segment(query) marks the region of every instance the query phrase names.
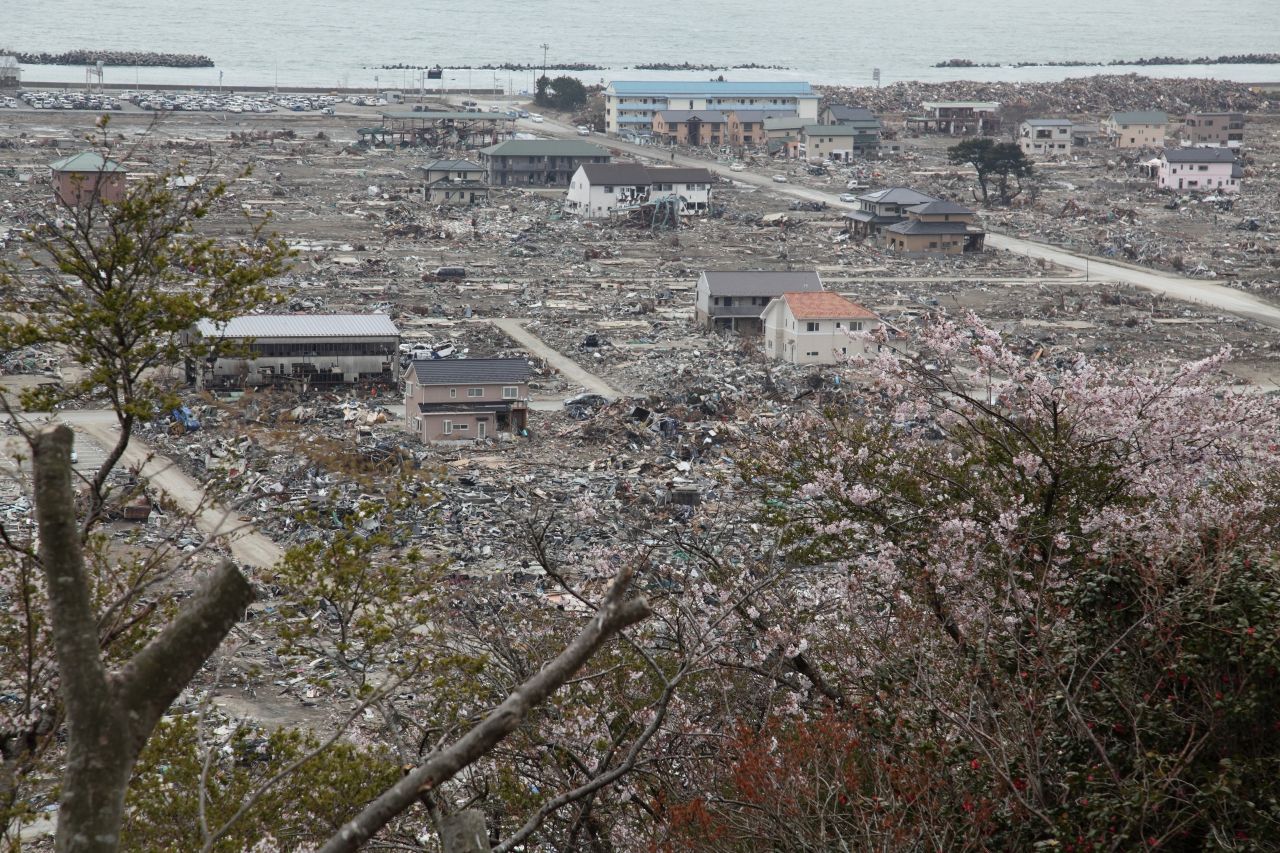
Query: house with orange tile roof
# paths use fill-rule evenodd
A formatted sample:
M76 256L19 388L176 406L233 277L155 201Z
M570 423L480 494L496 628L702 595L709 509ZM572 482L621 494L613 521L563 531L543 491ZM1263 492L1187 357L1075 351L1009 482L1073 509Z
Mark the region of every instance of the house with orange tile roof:
M879 346L869 335L880 328L881 320L874 312L836 293L821 292L787 292L772 300L762 314L766 354L771 358L797 364L834 364L851 357L877 352Z

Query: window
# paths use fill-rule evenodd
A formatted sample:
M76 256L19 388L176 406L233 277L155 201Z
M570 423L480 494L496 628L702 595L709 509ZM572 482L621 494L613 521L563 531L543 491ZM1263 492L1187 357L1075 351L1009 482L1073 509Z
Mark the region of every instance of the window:
M732 307L734 303L733 302L733 297L725 296L727 297L722 297L722 305L726 307Z
M467 396L470 398L482 398L484 395L484 390L481 386L467 389Z
M453 430L453 425L452 421L448 420L444 420L443 423L443 429L442 427L443 434L448 435L452 434Z
M614 187L606 185L604 189L605 194L614 194Z
M807 321L806 324L806 332L815 332L819 331L820 323L816 321Z
M459 432L467 431L469 427L468 424L463 423L453 424L453 430Z
M818 351L810 351L805 353L805 355L811 357L815 357L819 355Z
M457 398L457 388L449 388L449 398Z
M519 390L518 386L504 386L502 390L502 399L518 399L519 395Z
M854 321L850 323L850 330L855 331L863 331L863 323L860 321Z
M843 326L842 322L840 321L836 321L835 323L835 327L837 330L842 328Z

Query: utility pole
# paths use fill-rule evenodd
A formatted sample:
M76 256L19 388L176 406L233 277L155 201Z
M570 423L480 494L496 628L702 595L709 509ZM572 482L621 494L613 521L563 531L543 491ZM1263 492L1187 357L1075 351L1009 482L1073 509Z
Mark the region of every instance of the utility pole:
M546 78L547 66L547 52L550 46L546 43L542 43L541 46L544 52L544 56L542 66L542 77Z

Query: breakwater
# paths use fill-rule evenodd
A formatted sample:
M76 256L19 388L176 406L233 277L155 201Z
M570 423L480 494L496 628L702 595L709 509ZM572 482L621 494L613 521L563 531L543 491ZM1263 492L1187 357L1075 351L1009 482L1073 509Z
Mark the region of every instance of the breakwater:
M994 68L1007 67L1016 68L1059 67L1129 67L1211 65L1261 65L1280 64L1280 54L1270 53L1227 55L1216 57L1201 57L1195 58L1160 56L1130 60L1113 60L1105 62L1080 60L1069 60L1003 63L981 63L966 59L951 59L933 64L935 68Z
M214 62L209 56L190 54L178 54L147 51L74 50L57 53L12 51L0 48L0 55L14 55L20 64L58 66L93 65L100 61L106 66L126 66L188 68L214 67Z

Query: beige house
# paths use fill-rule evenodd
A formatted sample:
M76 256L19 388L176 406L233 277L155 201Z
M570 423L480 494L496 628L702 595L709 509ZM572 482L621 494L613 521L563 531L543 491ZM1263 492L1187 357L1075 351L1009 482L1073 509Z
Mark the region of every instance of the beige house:
M730 145L739 148L746 148L764 146L767 140L765 129L765 119L782 118L795 118L795 110L734 110L726 113L727 121L727 140Z
M976 212L962 205L948 201L935 200L904 209L907 219L885 227L881 233L885 247L898 253L910 255L948 255L983 251L986 232L976 225Z
M723 112L712 110L663 110L654 115L652 132L655 139L666 144L697 146L719 146L727 141L727 118Z
M426 443L484 440L503 434L518 434L527 424L529 364L524 359L512 358L414 360L406 375L405 386L406 424Z
M765 351L770 358L797 364L834 364L850 357L875 352L878 345L866 335L880 328L881 321L874 312L837 294L825 292L788 292L772 300L763 312Z
M1115 147L1123 149L1164 148L1167 126L1169 122L1168 115L1162 111L1116 112L1102 122L1101 129Z
M126 190L126 171L123 166L94 152L82 152L57 161L50 165L57 200L68 206L77 207L95 202L119 203L124 197Z
M1240 113L1210 112L1188 113L1181 128L1180 141L1182 146L1239 148L1243 146L1245 127L1245 115Z
M811 161L829 160L836 162L847 162L857 157L874 156L878 150L880 137L878 132L870 132L862 128L851 125L807 125L801 129L800 142L800 155Z

